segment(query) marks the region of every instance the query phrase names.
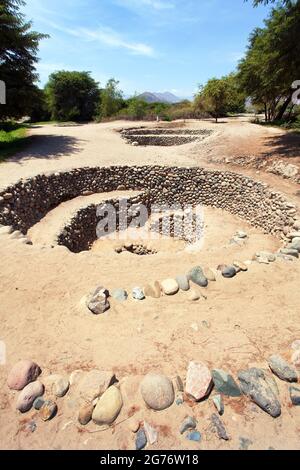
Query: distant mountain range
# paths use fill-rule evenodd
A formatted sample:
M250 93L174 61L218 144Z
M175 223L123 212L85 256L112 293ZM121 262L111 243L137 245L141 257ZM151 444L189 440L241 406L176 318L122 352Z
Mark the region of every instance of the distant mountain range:
M182 99L169 92L160 93L148 92L144 92L137 97L147 102L148 103L154 103L156 102L173 104L182 101Z

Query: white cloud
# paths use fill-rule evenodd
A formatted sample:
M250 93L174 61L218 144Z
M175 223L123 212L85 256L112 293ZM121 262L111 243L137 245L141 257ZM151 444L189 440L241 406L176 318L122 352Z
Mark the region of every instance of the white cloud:
M154 55L154 51L152 47L148 45L143 43L133 42L128 41L123 38L116 32L109 28L102 27L96 30L92 30L81 28L80 31L86 39L94 40L102 43L111 47L120 48L126 49L132 53L137 55L152 56Z
M91 41L96 41L109 47L126 49L133 54L138 55L153 57L155 53L153 48L147 44L136 42L129 41L125 39L117 32L110 28L104 27L100 27L96 30L84 28L80 27L75 29L61 26L53 22L47 21L47 24L51 27L66 34L74 36L84 40Z

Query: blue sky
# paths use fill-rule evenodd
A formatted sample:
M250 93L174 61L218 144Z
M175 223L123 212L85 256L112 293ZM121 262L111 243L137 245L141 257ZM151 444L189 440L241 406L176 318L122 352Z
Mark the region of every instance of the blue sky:
M42 41L40 46L38 71L40 75L41 86L45 84L50 73L57 70L80 70L91 71L93 77L103 85L111 76L121 81L120 85L126 95L148 91L170 91L181 97L189 97L193 95L199 83L204 83L213 76L221 76L234 70L245 50L250 32L257 26L261 26L270 9L263 6L253 8L251 2L244 3L244 0L44 0L27 0L25 12L37 31L48 33L51 37Z

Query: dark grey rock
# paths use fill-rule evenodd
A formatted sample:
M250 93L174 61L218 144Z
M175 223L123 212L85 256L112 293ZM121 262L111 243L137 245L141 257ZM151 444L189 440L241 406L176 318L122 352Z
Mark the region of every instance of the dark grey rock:
M292 386L289 389L291 401L293 405L298 406L300 406L300 388Z
M277 355L272 355L269 359L268 363L270 368L274 374L282 380L289 382L297 382L298 378L296 370L285 361L281 356Z
M222 273L223 277L228 278L233 278L237 273L236 268L233 266L227 266L222 269Z
M279 417L281 413L281 407L278 395L278 389L275 380L264 370L256 368L252 368L247 370L239 372L238 377L242 392L246 395L255 403L274 418Z
M215 387L218 392L223 394L227 396L236 397L237 397L241 396L241 392L239 387L231 375L224 371L219 369L214 369L216 370L212 370L212 375Z
M43 405L44 405L45 401L43 397L39 397L35 399L33 403L33 408L37 410L40 410Z
M227 432L223 423L217 414L213 413L211 417L211 422L213 426L213 427L217 433L219 438L227 441L229 440L229 436L228 436Z
M202 268L200 266L194 267L196 268L191 269L187 275L188 279L195 283L195 284L200 286L203 287L207 287L208 285L208 281L203 272Z
M136 446L136 450L142 450L147 444L147 438L144 429L140 428L137 433L136 436L136 443L135 441Z
M189 416L185 418L180 427L180 434L184 434L187 431L192 429L196 429L197 425L197 423L194 417L191 417Z

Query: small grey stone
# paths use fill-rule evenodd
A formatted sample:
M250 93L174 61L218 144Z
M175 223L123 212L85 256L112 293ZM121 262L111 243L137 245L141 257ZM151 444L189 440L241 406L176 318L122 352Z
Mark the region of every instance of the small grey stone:
M44 405L45 401L43 398L44 397L38 397L34 400L33 404L33 408L37 410L40 410L43 405Z
M236 268L234 266L230 266L230 265L222 269L222 273L223 277L228 278L233 278L237 273Z
M202 268L200 266L194 267L196 268L191 269L187 275L188 279L195 283L197 285L203 287L207 287L208 285L208 281L203 272Z
M142 288L138 287L136 287L132 289L132 294L133 298L140 301L145 299L145 296Z
M201 436L200 432L196 431L192 431L192 432L187 433L186 438L187 439L191 441L200 442L201 440Z
M180 290L184 291L188 291L190 288L189 280L187 276L185 275L181 275L176 277L176 280L179 286Z
M185 418L181 425L179 430L180 432L180 434L184 434L187 431L192 429L196 429L197 425L197 423L194 417L191 417L189 416Z
M215 395L212 399L215 406L220 416L221 414L221 417L224 413L224 404L223 400L222 395Z
M300 406L300 388L292 386L290 387L289 388L290 396L292 404L296 406Z
M123 302L127 300L128 296L127 291L121 288L117 288L119 289L115 289L111 294L114 299L120 302Z
M217 433L219 438L228 441L229 439L225 427L221 420L217 414L213 413L211 417L211 421L213 426Z
M141 428L137 431L135 444L136 446L136 450L142 450L147 444L147 438L144 429Z
M298 378L296 370L285 361L281 356L277 355L272 355L269 359L268 363L270 368L276 376L280 378L282 380L289 382L297 382Z

